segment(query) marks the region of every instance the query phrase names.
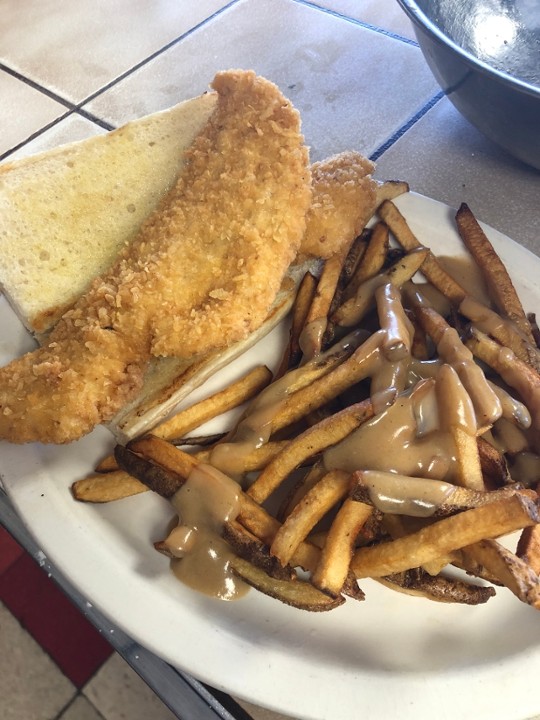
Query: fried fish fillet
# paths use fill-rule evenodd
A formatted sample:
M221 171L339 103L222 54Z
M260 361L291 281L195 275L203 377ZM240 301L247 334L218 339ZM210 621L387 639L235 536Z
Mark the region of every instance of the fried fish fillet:
M33 441L60 443L72 441L91 431L95 425L109 420L139 391L151 356L195 357L243 338L263 323L304 234L311 193L308 154L301 135L299 115L273 84L247 70L219 73L212 84L218 95L217 109L188 152L185 167L177 183L109 272L95 280L89 291L62 317L43 347L16 360L0 370L0 437L18 443Z
M317 257L328 258L344 250L361 231L375 211L377 199L376 194L377 182L370 176L374 169L373 163L357 152L347 151L311 165L313 194L312 204L308 213L306 231L300 248L303 253Z

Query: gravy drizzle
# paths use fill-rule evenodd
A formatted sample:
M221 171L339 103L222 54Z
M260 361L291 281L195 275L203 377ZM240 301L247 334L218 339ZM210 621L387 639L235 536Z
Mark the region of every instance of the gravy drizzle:
M171 531L164 543L175 557L171 562L172 571L186 585L207 595L224 600L233 600L247 593L248 586L236 576L230 568L230 560L233 555L232 550L228 544L221 536L225 523L235 518L239 511L240 488L237 483L210 465L201 463L193 469L187 480L171 499L172 504L179 516L179 525Z
M540 391L527 400L528 408L505 391L489 382L454 328L445 329L437 344L438 359L423 362L410 356L414 330L403 309L398 289L376 277L369 286L375 293L380 329L366 339L362 331L356 331L324 353L313 354L327 321L314 321L304 329L302 343L307 362L299 368L290 371L267 387L251 405L233 433L211 451L210 464L199 464L171 501L181 517L165 542L175 557L172 561L173 572L187 585L209 595L231 600L245 593L247 586L234 576L229 566L232 550L221 537L224 524L235 518L239 510L240 487L234 479L243 475L246 456L270 440L273 419L290 395L308 383L311 372L333 354L359 348L359 355L366 364L371 382L370 393L375 415L343 440L323 453L322 464L327 471L338 469L356 474L368 489L372 503L385 513L400 513L420 517L432 516L454 490L452 483L459 483L459 466L454 438L457 427L473 437L482 433L495 445L519 441L531 423L540 424ZM517 450L512 467L512 479L531 482L540 475L540 457ZM495 323L505 322L477 301L466 297L459 309L488 333ZM501 373L503 380L520 393L523 383L512 361L513 353L501 347L505 368ZM515 438L505 424L511 422L519 437Z
M450 433L441 428L439 415L432 410L438 406L435 391L435 379L421 381L409 394L403 394L386 410L354 431L341 442L325 451L323 461L327 470L340 469L351 472L363 468L405 475L452 481L456 475L457 468L455 447Z
M417 517L431 517L452 493L456 489L453 485L437 480L407 476L386 472L367 470L359 474L361 478L361 483L368 488L371 501L376 508L385 513L402 514Z
M333 355L350 352L360 345L365 336L363 331L355 331L345 337L326 352L318 355L301 367L290 371L264 389L250 406L231 437L215 446L210 456L210 463L231 477L238 478L243 472L246 457L255 450L267 443L271 435L273 418L291 394L304 385L303 380L316 367L325 363L326 359Z

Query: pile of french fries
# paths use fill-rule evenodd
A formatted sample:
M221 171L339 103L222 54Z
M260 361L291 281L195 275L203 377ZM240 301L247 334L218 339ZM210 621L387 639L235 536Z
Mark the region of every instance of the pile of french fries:
M469 208L463 204L456 216L457 230L483 276L491 300L489 306L474 298L451 276L427 246L414 235L392 199L409 189L402 182L382 184L377 218L346 251L327 260L318 278L308 272L300 285L292 313L289 340L276 373L260 365L227 388L177 413L147 435L115 449L114 455L102 461L93 475L73 483L74 498L88 502L111 502L149 490L171 499L198 465L217 463L225 449L234 462L234 479L240 483L238 514L222 524L222 535L232 548L231 567L249 585L294 607L315 611L334 609L349 597L362 601L361 579L371 577L393 590L443 602L477 604L486 602L501 585L532 607L540 607L540 525L538 489L540 478L540 358L535 317L526 315L505 268ZM453 472L419 477L397 471L382 457L376 468L363 464L361 455L340 464L345 442L384 417L404 399L418 404L429 392L436 400L437 431L447 438ZM220 436L205 436L196 433L208 420L247 404L240 421ZM424 281L446 301L442 315L426 298ZM514 551L498 540L519 530ZM431 368L431 374L420 378L411 368ZM168 554L166 539L154 543L157 550ZM257 437L246 448L246 427ZM384 503L372 487L385 487ZM420 441L430 443L429 427Z

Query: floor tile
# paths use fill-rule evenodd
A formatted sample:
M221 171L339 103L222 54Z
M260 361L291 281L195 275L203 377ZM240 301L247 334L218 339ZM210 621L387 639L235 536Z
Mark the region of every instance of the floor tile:
M0 599L37 641L49 654L71 681L78 687L82 686L111 654L111 647L75 607L59 588L54 584L26 553L14 563L0 578Z
M74 700L58 718L58 720L104 720L103 716L96 709L83 695L78 695Z
M342 14L369 24L377 26L406 38L415 40L414 30L411 22L395 0L340 0L315 0L314 4Z
M479 218L540 255L540 216L538 212L538 199L540 195L540 173L503 153L460 115L448 99L444 98L386 152L377 161L377 175L381 178L399 177L409 181L413 190L456 207L465 200ZM504 186L504 199L501 203L501 190Z
M127 0L79 0L75 3L66 3L61 0L3 0L0 18L0 34L1 38L0 61L72 102L79 102L196 25L224 5L227 0L198 0L194 2Z
M84 694L103 716L108 720L159 720L174 720L175 716L157 697L153 692L118 654L113 654L92 679L83 689Z
M16 542L6 530L0 527L0 575L2 575L17 559L23 555L24 551L22 547Z
M3 100L0 104L0 126L2 130L0 137L0 155L15 147L41 128L67 113L67 108L19 79L0 69L0 96ZM0 20L0 36L2 32L2 20Z
M63 675L50 658L21 626L4 605L0 603L0 717L4 720L51 720L66 706L75 693L75 688Z
M68 116L15 151L7 156L6 160L13 160L50 149L64 144L85 139L92 136L106 132L105 130L93 122L75 113Z
M92 113L116 124L168 106L204 91L216 71L232 67L253 68L278 84L302 113L304 130L314 160L342 149L357 149L369 154L387 138L394 128L406 120L437 92L438 88L418 48L321 11L289 0L243 0L89 104ZM213 48L211 53L198 53L200 46ZM276 38L280 38L280 52L276 52ZM369 65L370 73L363 71Z

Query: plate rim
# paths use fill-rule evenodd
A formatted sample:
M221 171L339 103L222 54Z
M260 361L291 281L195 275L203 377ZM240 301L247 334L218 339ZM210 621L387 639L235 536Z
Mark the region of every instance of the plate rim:
M174 652L174 643L170 637L164 646L162 635L156 637L149 628L140 626L140 610L153 607L155 585L139 574L136 549L124 555L134 563L133 587L138 594L139 603L118 603L111 599L111 593L95 586L95 577L103 577L103 562L111 561L110 553L102 545L92 548L95 538L83 521L94 512L93 506L76 504L65 489L57 491L64 496L57 508L70 527L77 529L78 542L83 544L87 577L76 565L81 546L62 545L51 536L58 524L58 518L51 517L48 496L51 479L47 475L47 468L53 466L58 452L67 454L63 465L73 462L77 465L94 451L92 437L76 443L52 449L41 446L3 446L1 476L7 493L22 520L49 560L87 600L135 640L176 667L219 689L257 705L308 720L340 719L362 712L374 717L393 717L396 711L403 720L428 717L436 707L442 717L453 717L468 710L480 691L484 693L482 707L475 707L476 720L519 720L540 710L534 703L531 680L522 668L540 667L540 636L536 647L501 662L491 662L471 673L464 669L426 680L426 671L377 672L350 668L342 683L334 671L332 675L332 695L339 695L339 708L324 690L324 667L317 674L297 647L289 659L269 646L263 654L253 640L248 645L237 635L241 623L236 612L216 611L231 617L232 627L212 625L209 635L203 638L194 636L198 623L184 629L183 641L187 647L201 639L213 648L227 644L226 662L216 663L211 653L187 657ZM395 201L413 228L435 221L444 221L441 234L447 233L453 209L443 203L416 193L408 193ZM495 246L512 266L529 260L528 268L540 263L540 258L495 229L482 224ZM278 603L252 592L256 605L266 608L265 622L272 620L290 623L299 611L279 605L279 611L271 608ZM190 590L172 593L188 603L188 609L197 604L197 613L209 620L213 601L196 597ZM178 623L168 616L160 626L162 633L178 631ZM352 601L348 601L347 608L332 611L350 623ZM134 518L138 517L141 496L121 501L134 507ZM171 581L160 576L156 581L160 592L169 591ZM447 716L441 694L452 692L452 703ZM159 607L172 608L175 601L172 596L161 600ZM528 293L540 299L538 288L532 281ZM99 428L100 441L111 442L106 430ZM363 608L354 606L354 613L361 624ZM265 669L270 681L261 685L261 674ZM151 505L164 507L160 498L152 498ZM298 669L307 671L307 678L298 679ZM357 694L351 684L361 683L361 691ZM273 634L268 630L260 636L268 640ZM256 648L263 657L253 657L252 648ZM280 660L281 674L276 675L275 665ZM291 686L291 674L296 671L295 685ZM312 624L299 621L301 626L308 628ZM24 468L19 462L24 453ZM309 642L303 650L309 653ZM231 667L242 671L231 673ZM519 290L521 276L516 282Z

